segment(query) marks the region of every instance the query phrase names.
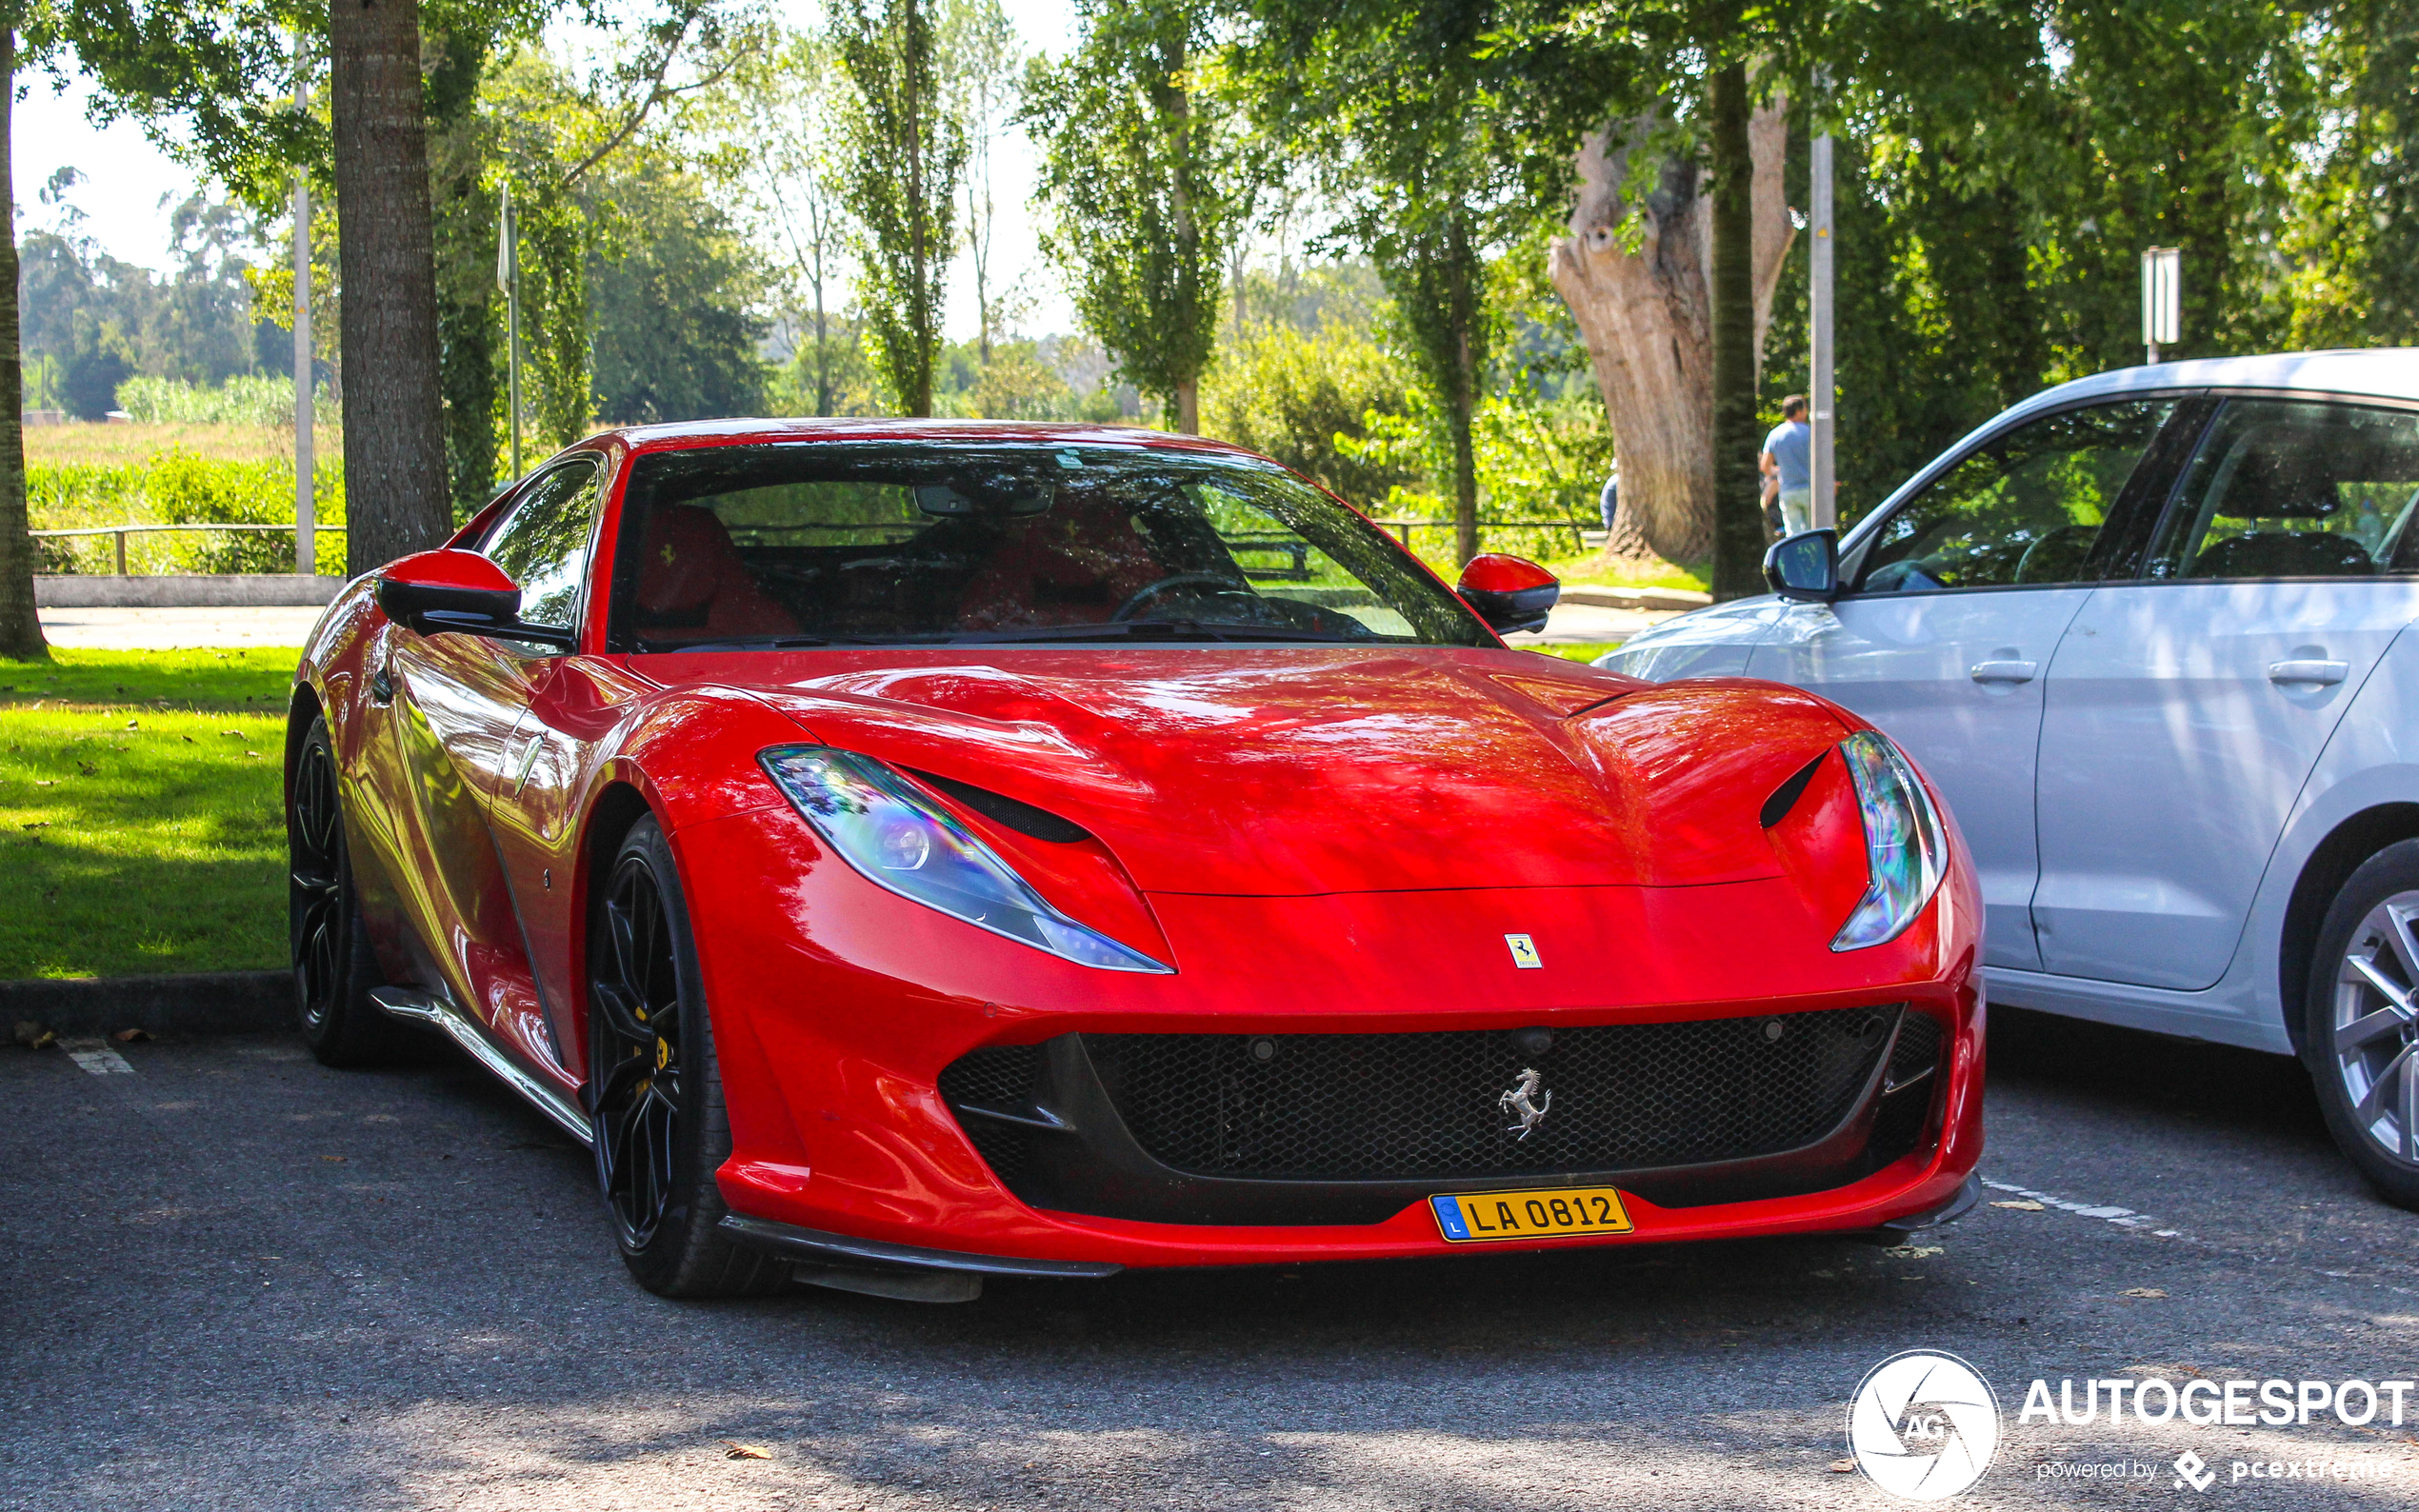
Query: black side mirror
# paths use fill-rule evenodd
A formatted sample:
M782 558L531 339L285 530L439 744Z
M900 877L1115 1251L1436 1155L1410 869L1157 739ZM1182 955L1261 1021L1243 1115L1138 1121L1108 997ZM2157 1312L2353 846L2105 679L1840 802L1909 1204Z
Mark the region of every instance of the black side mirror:
M469 551L436 550L404 558L382 571L375 587L375 601L388 618L424 636L453 632L544 645L569 652L575 641L569 630L527 624L518 618L522 589L489 560Z
M1800 533L1782 540L1768 549L1763 564L1764 578L1772 591L1784 599L1798 602L1829 602L1838 595L1838 534L1835 529L1824 528Z

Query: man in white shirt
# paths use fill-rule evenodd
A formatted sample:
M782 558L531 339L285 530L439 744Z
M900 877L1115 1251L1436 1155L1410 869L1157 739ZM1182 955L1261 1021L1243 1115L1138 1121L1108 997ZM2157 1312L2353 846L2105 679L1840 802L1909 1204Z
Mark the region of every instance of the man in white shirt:
M1810 529L1810 426L1807 420L1808 401L1804 395L1792 394L1783 400L1784 422L1769 432L1758 463L1764 476L1777 486L1785 537Z

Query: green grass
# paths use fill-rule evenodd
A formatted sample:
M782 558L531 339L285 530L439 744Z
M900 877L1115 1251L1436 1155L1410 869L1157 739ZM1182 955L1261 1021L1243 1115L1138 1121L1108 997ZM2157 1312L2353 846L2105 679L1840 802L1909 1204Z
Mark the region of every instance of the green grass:
M286 692L298 653L290 648L225 651L62 652L50 664L0 662L0 979L270 968L284 965L284 852L279 767Z

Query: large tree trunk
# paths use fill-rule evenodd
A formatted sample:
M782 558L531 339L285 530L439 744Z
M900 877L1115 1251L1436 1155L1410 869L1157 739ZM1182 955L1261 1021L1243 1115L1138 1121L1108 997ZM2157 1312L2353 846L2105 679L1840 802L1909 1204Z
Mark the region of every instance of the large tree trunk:
M341 345L349 358L343 416L348 504L348 571L357 576L399 556L435 547L450 533L433 249L417 0L333 0L330 10L331 114L344 292L340 317Z
M1714 555L1711 209L1703 172L1692 159L1633 166L1652 186L1633 207L1622 194L1635 155L1659 122L1649 117L1620 122L1589 136L1578 156L1579 193L1567 238L1555 238L1549 250L1551 277L1581 328L1621 459L1620 507L1609 549L1616 556L1704 564ZM1775 286L1794 235L1782 193L1787 103L1777 97L1749 118L1754 344L1760 353Z
M29 523L23 442L23 383L20 348L19 263L14 229L10 227L0 250L0 657L45 660L49 652L36 609L32 578L36 556ZM15 39L12 28L0 27L0 83L9 92L0 96L0 206L14 206L11 151Z

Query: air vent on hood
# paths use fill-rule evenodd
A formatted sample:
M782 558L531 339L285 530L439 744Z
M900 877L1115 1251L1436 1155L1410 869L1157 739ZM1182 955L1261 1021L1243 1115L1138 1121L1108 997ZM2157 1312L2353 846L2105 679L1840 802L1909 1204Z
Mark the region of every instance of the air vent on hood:
M1829 753L1828 749L1816 756L1788 779L1769 796L1762 807L1759 817L1762 827L1769 830L1789 815L1819 769L1823 761Z
M920 770L910 769L916 778L987 818L1019 833L1047 842L1066 844L1090 839L1090 833L1080 826L1049 811L972 785Z

